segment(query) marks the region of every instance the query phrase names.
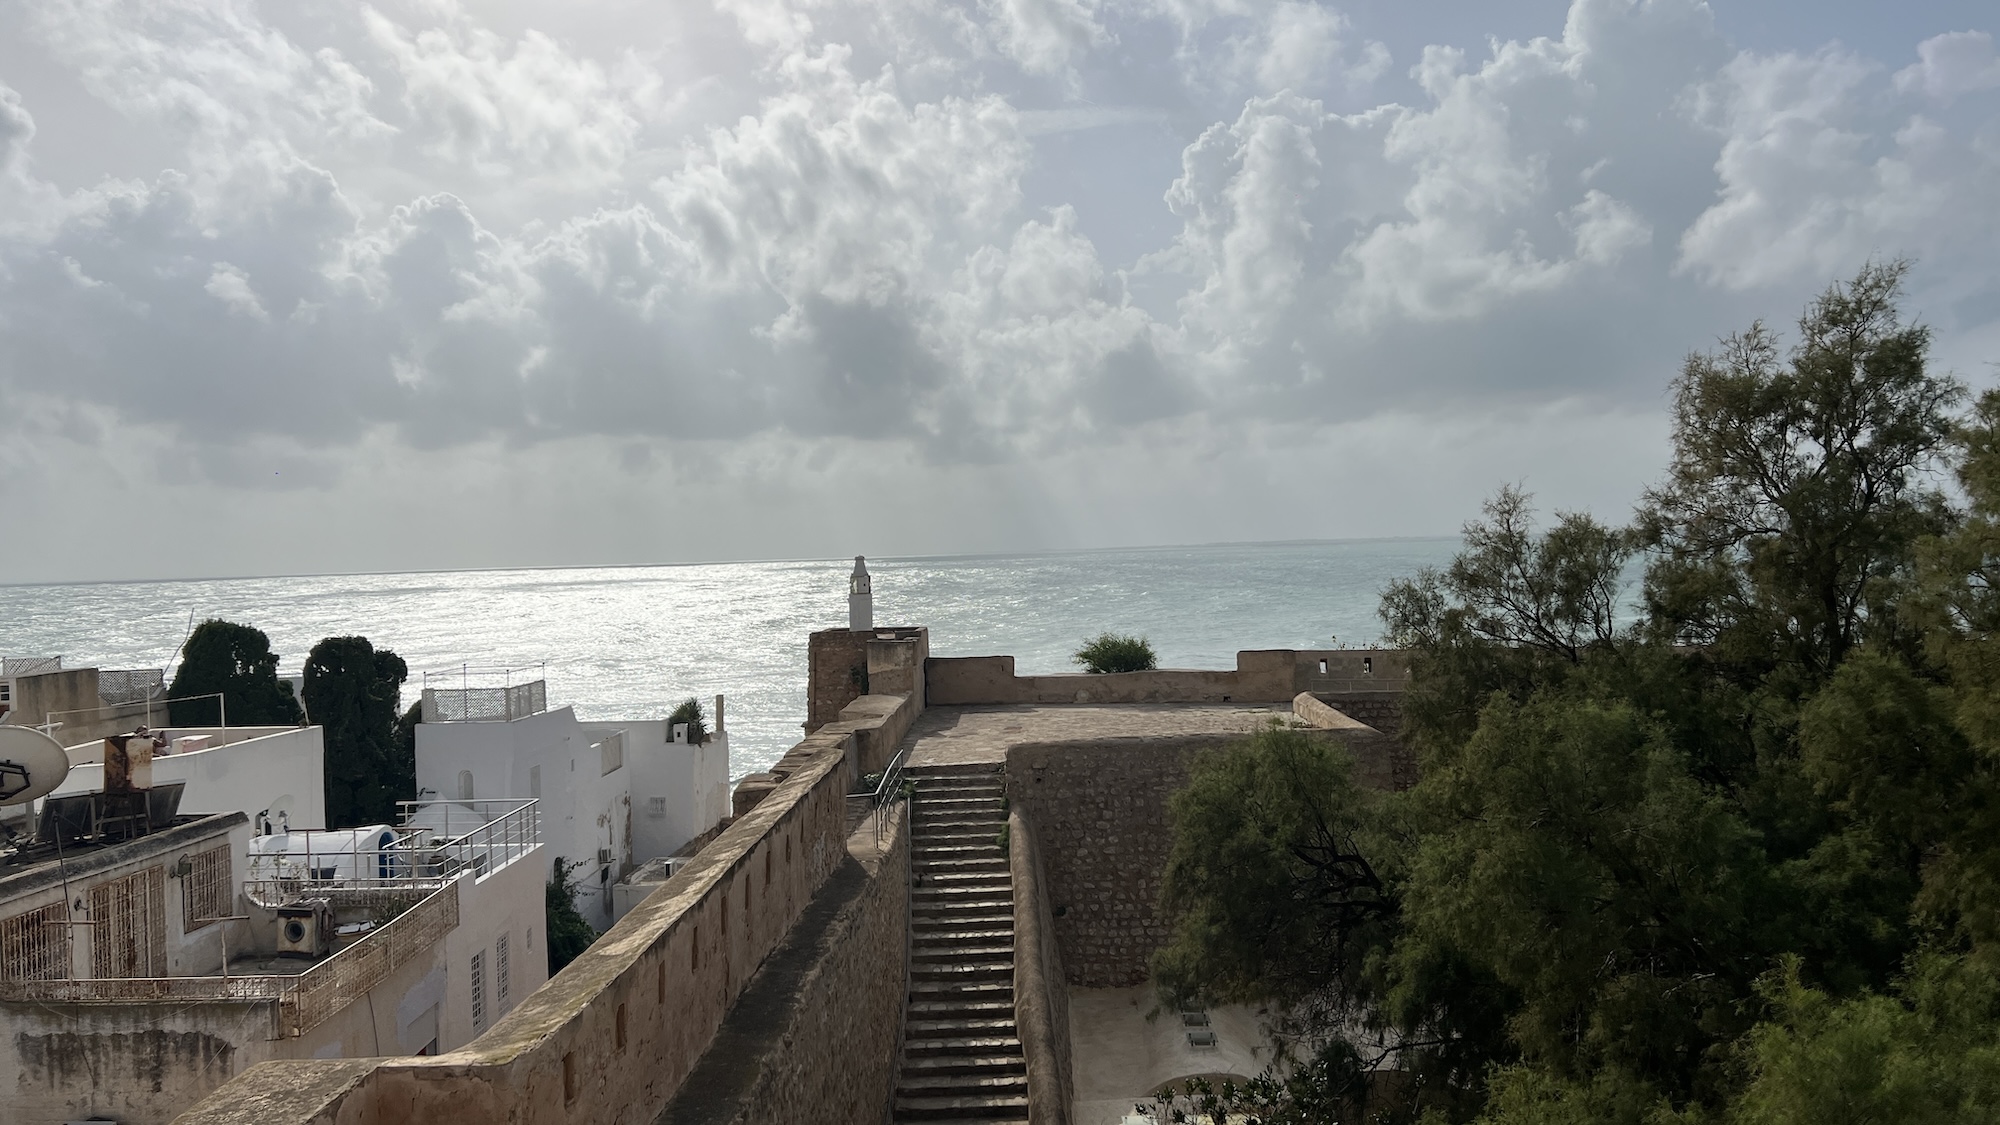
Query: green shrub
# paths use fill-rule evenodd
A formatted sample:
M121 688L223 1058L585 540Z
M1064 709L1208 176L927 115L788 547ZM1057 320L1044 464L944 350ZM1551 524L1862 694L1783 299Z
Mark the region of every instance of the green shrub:
M1157 656L1146 638L1115 634L1107 632L1085 642L1073 655L1073 661L1092 674L1145 671L1157 668Z
M705 713L698 698L689 698L677 706L667 720L669 736L673 726L683 723L688 724L688 743L694 745L704 744L709 737L705 722Z

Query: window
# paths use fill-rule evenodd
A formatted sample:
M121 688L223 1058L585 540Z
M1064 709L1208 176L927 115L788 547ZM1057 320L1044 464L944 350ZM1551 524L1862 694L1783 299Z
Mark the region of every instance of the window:
M1327 659L1320 659L1318 662L1318 673L1323 676L1328 674L1329 670L1329 663Z
M0 981L66 979L70 974L70 938L68 903L59 901L0 921Z
M497 1004L504 1008L509 998L510 980L509 937L505 933L497 937L494 951L495 993Z
M157 865L123 878L110 880L91 888L90 899L93 976L99 978L157 977L165 975L164 867Z
M662 818L666 816L667 810L667 797L649 797L648 802L648 816L654 818Z
M461 770L458 776L458 797L462 800L471 800L474 796L473 774L468 770Z
M470 963L471 1017L475 1032L483 1031L485 1024L485 971L484 950L473 952Z
M183 880L184 904L183 931L189 933L233 913L232 905L233 873L229 846L224 844L191 856L192 870Z

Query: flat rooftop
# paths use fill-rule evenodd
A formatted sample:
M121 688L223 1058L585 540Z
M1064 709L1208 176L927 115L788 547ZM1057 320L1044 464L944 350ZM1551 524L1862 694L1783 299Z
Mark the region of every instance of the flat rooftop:
M1118 738L1148 738L1250 734L1276 719L1288 719L1292 713L1290 704L1016 704L1010 705L928 707L913 724L903 743L911 749L905 768L1003 762L1010 747L1023 744Z
M131 839L107 843L71 843L57 849L53 843L20 840L16 848L0 852L0 902L45 889L49 885L198 844L249 821L242 812L182 815L169 825Z

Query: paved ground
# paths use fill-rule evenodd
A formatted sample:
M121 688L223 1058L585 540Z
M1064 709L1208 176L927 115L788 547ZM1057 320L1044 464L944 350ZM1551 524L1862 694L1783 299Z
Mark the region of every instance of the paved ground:
M1260 1074L1270 1062L1274 1052L1255 1009L1242 1006L1217 1007L1207 1013L1216 1038L1215 1046L1191 1047L1179 1012L1163 1008L1155 988L1149 984L1119 989L1071 989L1069 998L1074 1082L1073 1125L1119 1125L1138 1103L1149 1103L1151 1093L1165 1083L1194 1076L1248 1078Z
M1134 704L1130 705L1026 705L929 708L918 717L904 741L911 746L908 768L1004 761L1008 747L1024 743L1123 737L1154 737L1202 734L1250 733L1275 718L1289 718L1290 705L1225 705Z

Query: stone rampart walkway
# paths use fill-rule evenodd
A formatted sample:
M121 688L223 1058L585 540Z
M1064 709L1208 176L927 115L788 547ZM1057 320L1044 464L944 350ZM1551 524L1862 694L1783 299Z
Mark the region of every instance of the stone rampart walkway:
M919 716L904 740L911 750L906 767L915 770L948 766L1005 762L1008 747L1026 743L1250 733L1274 719L1290 719L1290 705L1168 704L1111 704L1107 705L1011 705L929 708Z

